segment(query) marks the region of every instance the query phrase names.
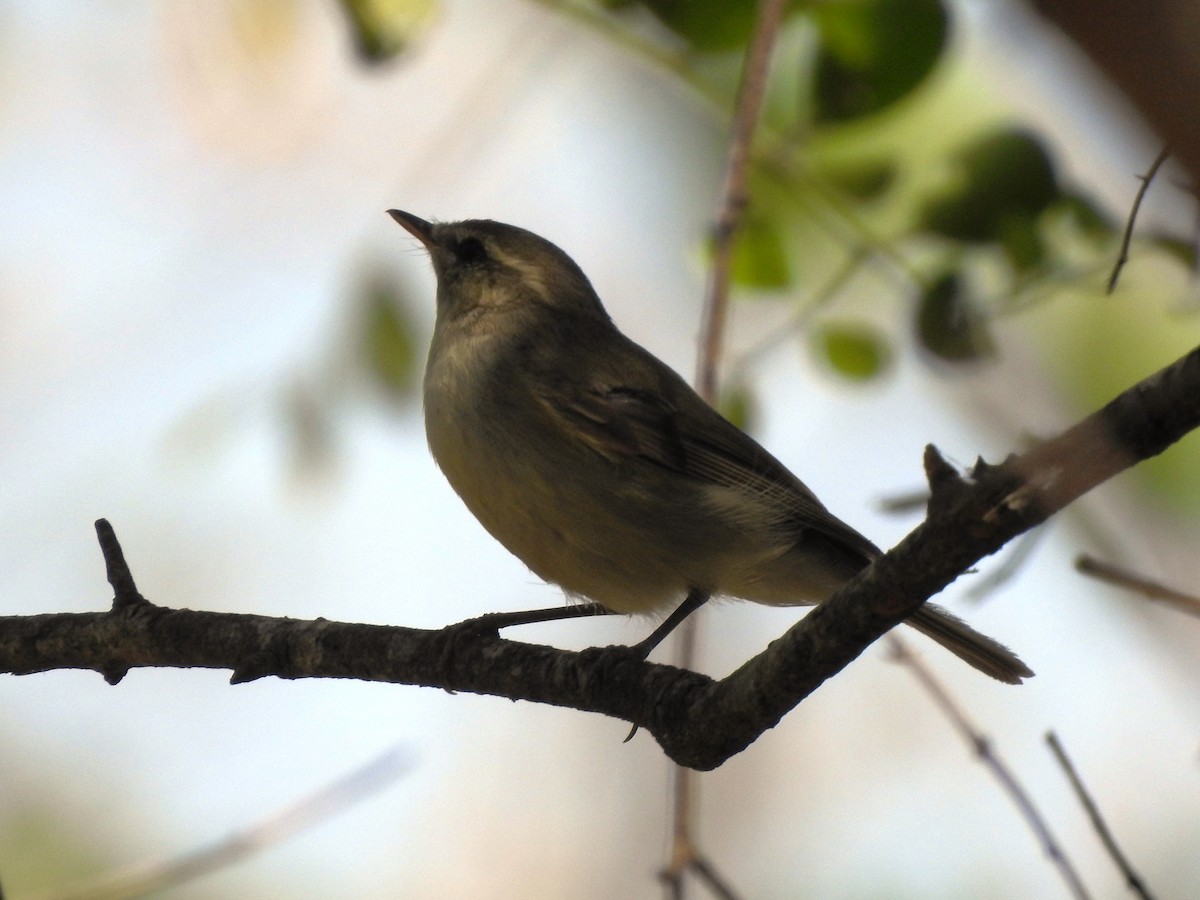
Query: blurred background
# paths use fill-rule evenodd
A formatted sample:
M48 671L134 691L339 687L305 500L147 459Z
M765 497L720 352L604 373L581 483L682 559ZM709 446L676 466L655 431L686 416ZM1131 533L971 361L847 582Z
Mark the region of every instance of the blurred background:
M419 377L433 316L433 277L423 250L383 213L395 206L429 219L496 218L542 233L579 261L622 329L690 377L731 97L754 11L751 3L216 0L205 4L0 3L0 609L4 615L104 610L111 597L91 523L112 521L142 592L159 605L434 628L480 614L560 602L477 525L431 463L420 422ZM886 501L922 490L921 448L932 442L958 464L1001 457L1059 429L1197 344L1193 206L1170 164L1155 179L1116 293L1103 294L1138 182L1161 147L1069 47L1014 3L867 0L794 6L780 39L737 265L721 405L808 483L835 513L886 547L919 523L921 510L886 512ZM53 894L128 865L178 855L252 824L396 747L407 767L393 784L304 833L162 897L653 897L669 850L670 765L646 733L625 744L626 724L578 712L403 686L267 679L231 688L226 671L134 670L115 688L89 671L0 678L0 881L11 898ZM1128 855L1160 896L1184 896L1200 879L1196 620L1076 575L1072 558L1083 550L1184 588L1196 584L1200 458L1194 438L1101 489L954 585L939 601L1018 651L1039 675L1019 689L990 682L920 637L910 639L1023 781L1095 896L1117 896L1123 887L1042 739L1050 728L1064 741ZM881 642L735 759L698 779L697 837L712 861L745 897L1056 897L1067 891L1012 803ZM698 668L723 676L787 629L799 612L725 603L703 611ZM641 639L649 622L573 620L509 635L571 648Z

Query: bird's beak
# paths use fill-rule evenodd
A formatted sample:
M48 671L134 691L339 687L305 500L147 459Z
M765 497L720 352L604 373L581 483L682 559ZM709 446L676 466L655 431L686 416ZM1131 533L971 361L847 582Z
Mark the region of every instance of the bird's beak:
M438 245L433 235L434 225L412 214L396 209L388 209L388 214L401 226L420 241L431 253Z

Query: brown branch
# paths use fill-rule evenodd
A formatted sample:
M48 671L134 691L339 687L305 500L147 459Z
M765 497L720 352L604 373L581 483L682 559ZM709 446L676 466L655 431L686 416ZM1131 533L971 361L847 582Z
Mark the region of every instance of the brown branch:
M1085 900L1089 895L1076 870L1050 829L1046 820L1023 785L996 751L990 738L971 722L966 713L918 656L908 647L907 643L894 635L888 635L894 657L911 671L939 709L986 768L990 771L1013 802L1048 857L1057 869L1074 897Z
M761 0L754 34L748 49L735 106L735 113L721 192L722 207L714 227L713 240L713 259L709 275L700 342L701 349L696 380L698 393L712 404L717 396L716 373L724 335L733 248L749 198L748 189L748 169L752 141L762 108L772 50L787 5L786 0Z
M714 406L717 402L717 375L726 321L734 244L748 200L748 172L752 142L762 110L774 44L787 7L786 0L760 0L754 32L746 52L736 101L721 193L720 210L714 227L712 257L702 320L696 382L697 392ZM733 892L697 848L691 826L695 789L693 770L681 765L676 767L672 781L672 817L673 849L670 862L660 876L669 895L683 897L683 876L692 870L719 896L733 898ZM692 669L700 619L692 615L681 625L675 649L675 659L683 669Z
M745 748L874 641L984 557L1137 461L1153 456L1200 425L1200 352L1199 348L1133 387L1059 436L997 466L977 462L969 481L963 479L929 446L925 466L931 489L928 518L896 547L814 610L757 656L720 681L677 668L644 662L623 646L571 652L501 639L493 630L468 623L439 631L167 609L145 602L98 613L0 617L0 672L19 674L77 667L107 673L139 666L230 668L235 683L269 675L285 678L336 677L430 686L552 704L610 715L650 732L672 760L696 769L712 769Z
M1189 173L1193 184L1200 183L1200 118L1195 113L1196 99L1200 94L1200 56L1195 49L1200 41L1200 6L1193 0L1143 0L1134 7L1125 0L1034 0L1033 6L1074 40L1131 100Z
M1123 234L1118 257L1114 264L1107 286L1107 294L1113 294L1121 273L1129 258L1129 250L1138 213L1151 184L1159 169L1170 156L1169 148L1164 146L1160 151L1145 174L1139 177L1141 183L1135 197L1128 216Z
M1100 813L1099 809L1090 795L1054 732L1049 730L1044 738L1069 780L1079 800L1108 853L1123 875L1130 890L1145 900L1152 900L1152 894L1121 851Z
M1097 559L1084 553L1076 559L1075 568L1081 573L1118 586L1140 593L1151 600L1157 601L1194 616L1200 616L1200 597L1179 591Z
M57 900L117 900L156 894L232 865L289 839L296 834L321 823L392 783L412 767L406 752L393 748L374 760L293 804L246 828L184 855L137 865L47 896Z
M145 599L138 590L119 543L111 526L107 520L101 518L94 523L102 554L105 560L107 580L114 590L113 609L119 609L144 603Z

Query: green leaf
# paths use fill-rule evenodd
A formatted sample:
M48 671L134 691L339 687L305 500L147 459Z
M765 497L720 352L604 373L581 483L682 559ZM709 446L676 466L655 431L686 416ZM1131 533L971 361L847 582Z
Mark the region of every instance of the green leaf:
M1150 239L1153 245L1173 257L1181 263L1190 271L1196 272L1198 265L1198 250L1196 238L1192 238L1185 240L1167 235L1151 235Z
M1026 227L1034 227L1036 218L1052 204L1061 199L1052 161L1038 139L1025 131L1014 129L991 133L970 144L955 157L961 175L957 187L927 202L919 213L919 222L922 229L956 240L972 243L990 243L1004 240L1005 231L1017 228L1016 220L1026 220Z
M436 9L435 0L340 0L340 4L348 19L356 52L361 60L372 65L387 62L402 53L430 22Z
M818 122L841 122L876 113L906 96L926 78L941 59L949 33L949 14L939 0L844 0L844 2L817 4L812 11L821 36L814 77L815 111Z
M1001 220L998 226L999 241L1007 258L1017 272L1026 272L1036 267L1045 259L1046 249L1037 220L1032 218L1021 216L1010 216Z
M1106 242L1116 234L1116 227L1111 217L1089 197L1078 193L1064 193L1056 204L1056 208L1066 214L1077 230L1089 239L1097 243Z
M720 52L744 48L749 42L754 30L758 6L757 0L644 0L644 5L669 29L685 40L693 49L703 52Z
M845 378L857 381L865 381L879 377L887 368L892 360L888 343L875 329L862 324L827 324L812 332L812 342L815 353L834 371Z
M362 317L361 347L367 370L374 380L389 394L404 399L413 392L417 382L417 352L413 326L406 314L399 290L395 283L377 274L369 280L363 294L364 313Z
M983 318L976 309L968 296L962 278L954 273L946 273L922 294L917 311L916 330L919 344L937 358L956 363L975 361L994 353L994 345Z
M735 239L731 265L731 281L740 287L765 290L777 290L788 286L792 282L787 249L777 221L763 213L750 210L747 214Z
M290 440L291 460L290 473L297 481L310 483L322 480L333 474L338 456L338 441L333 413L327 396L318 388L300 382L289 387L285 399L285 411Z
M839 163L823 168L821 174L837 188L854 198L865 202L881 198L894 184L898 175L897 165L891 160L864 160L852 162Z
M757 403L755 397L747 386L740 384L729 388L722 393L718 407L720 413L729 421L744 431L749 431L752 427L757 418Z

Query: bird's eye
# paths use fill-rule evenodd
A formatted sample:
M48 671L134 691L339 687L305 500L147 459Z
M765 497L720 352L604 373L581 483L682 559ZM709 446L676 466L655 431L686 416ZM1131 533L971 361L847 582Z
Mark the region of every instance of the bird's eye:
M464 237L455 248L455 254L461 263L471 263L482 262L488 258L487 250L480 239L473 237Z

